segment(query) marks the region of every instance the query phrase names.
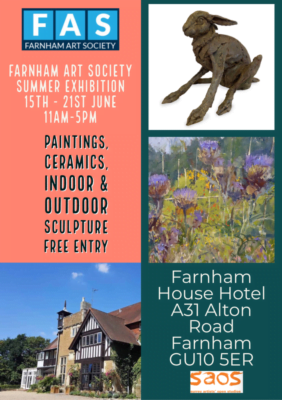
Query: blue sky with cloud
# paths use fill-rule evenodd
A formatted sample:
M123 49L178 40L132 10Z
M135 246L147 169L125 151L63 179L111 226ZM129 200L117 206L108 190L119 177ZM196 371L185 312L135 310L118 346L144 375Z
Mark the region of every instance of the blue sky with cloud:
M36 336L40 335L50 339L54 339L57 326L57 312L63 308L65 299L67 302L67 310L73 313L79 311L80 303L83 296L87 302L91 302L93 296L93 307L107 312L141 301L141 269L140 264L110 264L104 263L82 264L77 263L65 264L1 264L0 268L2 285L0 293L1 306L0 311L0 340L9 337L13 337L23 333L29 336ZM92 289L97 289L93 295Z

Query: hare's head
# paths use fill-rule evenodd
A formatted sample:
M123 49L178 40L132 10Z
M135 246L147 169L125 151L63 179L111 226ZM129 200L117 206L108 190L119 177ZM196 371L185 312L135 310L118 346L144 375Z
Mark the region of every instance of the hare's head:
M233 25L237 24L237 22L227 19L217 15L212 15L206 12L202 11L197 11L189 16L187 20L183 26L183 31L185 35L193 38L196 37L201 36L205 34L210 30L212 26L217 29L216 25L225 25L223 26Z

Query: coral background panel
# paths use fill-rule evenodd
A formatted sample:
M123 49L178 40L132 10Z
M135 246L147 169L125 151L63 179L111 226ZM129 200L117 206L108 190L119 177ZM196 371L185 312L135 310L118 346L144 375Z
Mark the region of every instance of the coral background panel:
M0 28L1 32L0 95L0 262L140 262L141 232L140 224L141 136L141 67L140 63L141 43L141 7L140 0L129 1L125 0L90 1L86 0L51 0L45 5L49 8L120 8L120 51L21 51L22 29L21 24L22 8L38 8L38 1L32 0L3 3L1 11L3 17ZM48 124L44 122L43 109L25 108L24 99L25 93L16 93L16 80L21 78L9 77L9 64L58 64L61 73L65 64L83 64L85 73L80 79L89 79L86 73L88 64L132 64L131 77L125 79L125 92L116 97L117 108L102 108L97 110L97 124L79 124L72 122L65 124ZM45 197L51 194L44 191L44 177L47 171L44 164L46 154L80 155L85 154L104 154L108 171L96 171L92 174L95 180L94 191L90 196L88 192L52 192L51 197L59 196L80 197L105 196L108 200L108 235L85 235L77 233L75 239L108 240L107 253L73 253L73 234L45 234L45 219L96 219L95 215L45 215ZM104 135L106 144L110 148L101 152L86 150L44 150L44 139L46 134L53 135ZM44 239L69 239L69 253L44 253ZM49 94L49 107L46 111L62 109L64 91L54 94ZM108 190L106 195L98 190L100 177L104 172L107 176ZM82 170L68 170L65 175L80 175ZM52 170L52 174L61 174L60 170ZM91 174L91 170L83 170L84 175ZM60 107L54 103L55 97L60 103ZM64 80L62 73L57 79Z

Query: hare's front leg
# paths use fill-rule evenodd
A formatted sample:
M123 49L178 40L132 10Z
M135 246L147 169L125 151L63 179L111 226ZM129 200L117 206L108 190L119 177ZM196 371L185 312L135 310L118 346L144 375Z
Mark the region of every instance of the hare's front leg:
M176 91L171 93L167 96L166 96L162 102L162 104L170 103L176 101L179 97L187 92L191 86L197 82L200 78L208 72L208 70L202 67L200 71L190 80Z
M224 46L215 53L211 55L211 59L213 68L213 74L211 84L203 101L201 105L197 109L193 110L187 120L186 126L198 123L198 122L202 121L208 110L212 106L216 92L221 81L224 71L224 64L226 55L226 51Z

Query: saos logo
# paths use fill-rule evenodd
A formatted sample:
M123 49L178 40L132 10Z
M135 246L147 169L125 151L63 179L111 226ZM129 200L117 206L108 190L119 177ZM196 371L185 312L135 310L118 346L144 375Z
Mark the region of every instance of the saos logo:
M243 371L191 371L190 378L190 392L193 393L243 393Z
M22 9L22 50L119 50L119 9Z

